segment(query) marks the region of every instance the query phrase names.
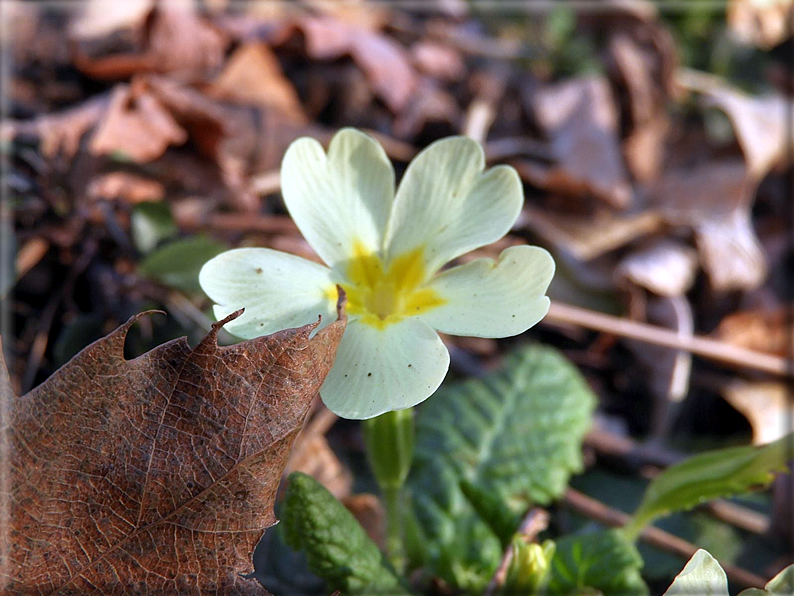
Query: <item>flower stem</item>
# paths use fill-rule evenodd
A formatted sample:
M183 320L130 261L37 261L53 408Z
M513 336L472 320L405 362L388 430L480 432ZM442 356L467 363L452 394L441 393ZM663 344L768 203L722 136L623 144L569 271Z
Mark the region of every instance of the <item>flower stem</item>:
M414 446L414 422L412 409L406 409L386 413L364 422L364 437L368 461L381 491L387 520L387 553L396 570L401 571L405 564L405 550L403 542L403 527L401 493L412 462Z
M390 561L397 572L403 573L405 565L405 550L403 538L403 529L400 499L401 488L389 487L384 487L382 491L387 524L386 529L386 550Z

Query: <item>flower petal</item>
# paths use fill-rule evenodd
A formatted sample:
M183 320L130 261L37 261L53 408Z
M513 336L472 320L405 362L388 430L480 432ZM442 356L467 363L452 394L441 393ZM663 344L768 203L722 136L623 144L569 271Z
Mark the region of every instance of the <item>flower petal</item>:
M321 397L328 408L341 417L355 419L367 419L392 410L408 408L421 402L434 393L445 377L449 364L449 353L436 332L419 319L408 319L379 329L368 325L358 320L350 321L337 352L335 363L320 390Z
M516 170L507 166L497 166L484 172L485 160L483 150L477 142L465 137L452 137L435 142L422 151L409 165L397 191L389 223L385 248L390 259L423 247L427 273L432 274L448 261L481 246L494 242L507 233L519 215L523 202L522 186Z
M480 337L506 337L520 334L540 321L548 311L550 300L544 295L554 274L555 264L551 256L545 249L534 246L515 246L504 250L497 261L490 259L479 259L444 272L431 281L428 287L434 290L445 303L420 316L432 327L447 334Z
M369 136L354 129L347 128L340 131L331 140L327 156L318 140L302 137L291 144L284 157L281 169L282 194L289 212L309 244L328 265L341 270L338 265L352 257L354 243L373 254L380 250L394 194L394 173L391 163L381 146Z
M214 307L215 316L220 319L240 308L246 308L243 315L223 327L234 335L248 339L317 321L318 316L322 316L322 325L329 324L335 319L335 283L330 269L297 256L264 248L241 248L224 252L207 262L200 271L199 282L206 294L218 304Z

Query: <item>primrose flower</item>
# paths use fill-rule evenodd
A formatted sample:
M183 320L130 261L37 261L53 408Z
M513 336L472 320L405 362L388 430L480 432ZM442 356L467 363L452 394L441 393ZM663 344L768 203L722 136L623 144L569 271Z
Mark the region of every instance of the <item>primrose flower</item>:
M244 306L245 313L226 327L238 337L251 338L322 319L324 325L334 320L338 283L347 293L348 325L338 349L335 363L319 392L327 407L343 418L367 419L392 410L410 408L430 396L440 385L449 367L449 354L438 334L499 338L520 334L544 317L550 304L545 294L554 272L554 261L546 250L532 246L513 246L503 251L497 261L485 258L439 272L446 263L474 249L492 243L505 235L516 221L523 203L522 185L515 170L505 165L486 170L483 149L472 139L454 136L431 144L410 163L395 194L395 173L387 156L376 140L354 129L343 129L332 138L327 154L317 140L300 138L288 148L281 166L282 195L296 225L327 267L289 254L265 248L239 248L222 253L205 264L198 277L203 290L217 303L213 310L219 319Z

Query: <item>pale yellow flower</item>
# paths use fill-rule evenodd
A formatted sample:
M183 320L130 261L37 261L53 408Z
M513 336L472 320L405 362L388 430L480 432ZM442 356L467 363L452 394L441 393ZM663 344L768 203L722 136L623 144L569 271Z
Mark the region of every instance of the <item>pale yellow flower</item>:
M332 138L327 154L316 140L302 137L287 150L281 167L282 193L288 210L310 245L328 266L319 265L296 256L264 248L244 248L228 251L207 262L200 274L200 284L214 302L218 319L244 306L246 313L226 326L230 332L245 339L316 321L320 314L325 325L335 319L336 284L347 291L349 322L332 369L320 391L326 406L342 417L363 419L416 405L435 392L446 374L450 357L437 332L463 336L504 337L519 334L538 322L548 311L549 301L545 294L554 272L554 261L546 250L532 246L516 246L504 250L497 261L481 259L438 273L446 263L472 250L498 240L508 232L519 215L523 201L522 186L515 170L505 165L486 170L481 145L466 137L452 137L432 143L411 162L395 195L395 171L381 146L369 136L354 129L343 129Z

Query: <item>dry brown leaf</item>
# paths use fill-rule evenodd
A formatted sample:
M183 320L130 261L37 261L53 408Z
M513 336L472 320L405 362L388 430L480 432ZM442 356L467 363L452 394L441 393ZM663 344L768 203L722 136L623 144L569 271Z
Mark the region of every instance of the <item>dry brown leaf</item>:
M119 153L136 162L148 162L161 156L170 145L182 145L188 138L187 131L181 127L171 113L140 79L131 85L120 84L113 91L108 109L101 119L91 138L89 150L96 155Z
M425 78L421 82L417 93L413 95L408 104L394 120L393 127L393 134L399 138L412 138L420 132L428 122L435 123L443 122L456 129L461 116L461 109L453 96L441 88L432 80Z
M79 5L79 10L70 24L69 33L74 39L88 39L106 36L121 30L136 30L142 28L146 19L156 4L156 0L128 0L124 2L115 2L109 3L103 0L90 0Z
M725 218L705 221L696 228L696 236L697 246L713 287L718 291L747 290L760 286L766 278L768 273L767 259L751 223L749 210L737 209Z
M328 2L324 0L306 0L305 5L312 13L326 16L358 28L374 31L382 29L393 16L388 4L373 3L369 0L348 0L344 2Z
M102 174L92 179L87 188L88 197L92 199L120 199L132 204L162 200L165 195L164 185L159 181L144 177L128 172L119 172Z
M130 9L129 13L122 12L120 25L126 28L137 24L141 30L134 35L134 45L138 46L131 52L106 54L94 57L86 53L79 39L73 46L73 57L75 66L89 76L102 79L122 79L141 73L199 73L218 67L223 61L228 39L198 15L196 0L170 0L157 3L141 21L130 21L130 15L138 15L138 10ZM77 21L78 38L81 30L96 28L91 22L97 20L89 18L87 28L85 22ZM107 11L107 3L102 0L93 0L98 12ZM113 33L105 27L100 27L99 34Z
M374 90L392 111L398 112L404 108L417 87L418 81L408 53L398 42L380 32L327 17L307 17L300 18L296 24L304 34L306 39L306 51L310 57L322 60L331 60L349 54L366 74Z
M618 117L614 97L607 80L601 77L584 77L542 87L531 96L531 108L539 125L549 139L555 162L551 167L538 166L526 168L524 173L530 182L551 191L576 196L591 195L614 207L625 208L632 202L632 192L621 153L618 134Z
M794 15L794 4L789 0L730 0L728 6L727 17L729 28L740 40L766 50L770 49L791 37L790 23Z
M381 547L385 546L385 529L386 523L385 512L381 503L377 496L367 493L358 493L360 494L350 495L341 500L344 506L351 512L373 541Z
M794 108L794 104L777 95L753 97L731 87L709 75L688 71L681 75L681 82L689 89L703 94L707 104L724 111L732 123L737 140L745 157L749 174L756 180L761 180L769 171L790 159L791 139L791 126L789 115Z
M794 352L794 341L788 328L787 312L784 306L773 310L752 310L733 313L723 318L715 332L716 337L732 344L755 351L772 353L781 356L786 356Z
M712 286L718 291L754 289L764 281L768 269L764 252L751 225L750 212L755 191L755 185L742 161L734 159L708 161L693 168L674 168L667 170L655 189L654 196L655 205L670 224L688 226L694 230L702 264L709 276Z
M46 157L50 158L60 154L68 158L73 157L77 152L83 137L103 116L107 111L110 101L110 96L103 94L87 101L77 106L58 113L43 115L31 120L23 121L8 120L0 123L0 138L5 142L9 142L16 137L23 136L37 137L40 142L40 152Z
M664 154L664 146L669 126L669 120L666 113L666 104L672 88L672 75L676 61L674 44L668 31L655 20L629 28L618 29L609 39L608 50L611 75L619 88L624 90L627 99L626 136L623 143L623 150L627 165L635 179L645 183L654 180L661 171Z
M294 87L284 75L276 57L264 43L252 42L240 46L230 57L223 70L205 91L212 98L245 105L255 105L265 108L274 108L286 117L297 123L306 123L306 118Z
M459 52L449 46L439 43L425 40L416 43L411 49L412 58L418 69L430 77L450 82L459 81L465 73L465 63Z
M651 183L657 179L662 171L665 149L665 143L670 126L669 120L665 117L660 117L635 129L623 142L623 152L627 166L636 180L645 183Z
M0 381L5 404L12 406L2 431L9 451L2 456L10 474L0 489L8 515L0 544L9 545L9 557L0 571L5 594L166 594L264 594L262 587L239 574L252 570L251 555L265 528L277 522L272 507L289 450L310 405L331 366L345 323L340 319L310 339L314 324L226 347L216 346L217 331L239 312L220 323L192 350L184 338L171 341L131 361L123 358L125 336L137 317L87 348L44 383L22 398L11 397L6 377Z
M92 137L90 148L95 153L105 154L119 152L136 161L149 161L161 157L170 146L182 144L189 138L201 153L215 162L232 199L240 210L253 211L259 208L259 200L250 184L250 175L261 169L271 169L277 166L288 144L305 130L304 126L284 119L282 114L265 110L254 111L241 107L221 104L198 91L168 78L150 75L136 78L129 87L121 84L115 92L109 110L100 121Z
M353 481L352 474L340 461L329 445L325 437L320 434L315 434L300 442L300 447L295 449L291 455L284 472L288 474L294 471L303 472L313 477L340 500L350 495Z
M783 383L769 382L752 382L740 380L732 380L722 391L722 395L731 405L745 416L750 423L753 433L753 444L764 444L777 440L791 431L790 423L794 414L794 409L787 386Z
M699 262L697 252L689 246L671 239L663 239L652 243L629 255L622 260L614 272L618 281L629 281L658 295L670 297L684 295L691 287L697 274Z
M598 209L592 214L566 213L525 205L524 213L527 227L552 244L567 251L579 260L588 261L658 230L663 222L657 213L651 210L633 214L625 214L606 209Z

